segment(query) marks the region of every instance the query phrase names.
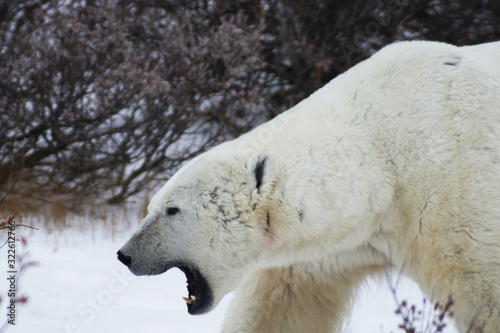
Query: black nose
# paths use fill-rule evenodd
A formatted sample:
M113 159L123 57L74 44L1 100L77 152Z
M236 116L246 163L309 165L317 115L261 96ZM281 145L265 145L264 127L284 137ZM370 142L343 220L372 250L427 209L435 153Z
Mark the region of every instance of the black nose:
M131 261L131 257L129 256L124 255L121 251L118 251L117 254L118 260L122 262L122 263L128 267L130 266Z

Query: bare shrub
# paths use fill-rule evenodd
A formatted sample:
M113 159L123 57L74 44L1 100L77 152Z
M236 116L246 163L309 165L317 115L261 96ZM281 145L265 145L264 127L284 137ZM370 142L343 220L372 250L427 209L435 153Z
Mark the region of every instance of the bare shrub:
M254 79L254 72L261 67L259 27L247 25L243 16L237 14L222 19L217 26L181 7L173 13L157 7L140 6L134 3L107 1L67 1L43 3L34 1L29 11L24 3L13 3L9 10L11 21L4 21L2 39L3 45L0 61L0 184L6 184L21 169L20 183L37 185L50 193L69 194L98 194L105 189L110 203L118 202L139 191L156 175L172 172L179 164L234 134L248 129L252 124L252 106L259 103L260 93L255 85L251 89L247 82Z
M216 144L245 132L298 102L328 81L390 42L411 39L434 39L462 45L495 40L499 34L500 3L492 1L420 0L346 0L336 1L314 0L194 0L85 0L13 0L0 2L0 186L7 187L20 171L20 184L16 189L21 196L41 203L53 198L69 200L69 209L77 208L82 196L96 195L116 204L141 190L153 179L166 179L185 161Z

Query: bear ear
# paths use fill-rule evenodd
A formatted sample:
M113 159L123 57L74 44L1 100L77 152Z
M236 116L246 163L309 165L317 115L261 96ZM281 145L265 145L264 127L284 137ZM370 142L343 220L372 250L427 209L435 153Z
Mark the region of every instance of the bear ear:
M259 192L262 185L262 184L264 173L264 169L266 161L266 157L265 157L261 159L259 158L255 167L254 172L256 183L256 187Z
M274 177L274 173L272 161L271 159L265 156L259 156L251 161L252 166L250 170L255 182L255 186L258 192L258 193L262 193L262 189L268 186L265 186L273 183Z

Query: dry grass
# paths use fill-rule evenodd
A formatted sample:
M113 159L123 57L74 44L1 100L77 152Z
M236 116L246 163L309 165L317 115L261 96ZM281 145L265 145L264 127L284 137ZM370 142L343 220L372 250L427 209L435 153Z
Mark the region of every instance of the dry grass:
M147 213L150 195L149 189L122 204L114 205L103 203L104 200L76 199L67 195L40 193L35 189L21 189L17 187L8 194L0 206L0 217L6 217L17 213L16 222L32 226L49 232L70 229L81 231L91 230L105 231L113 237L118 232L125 229L129 232L134 229ZM5 195L5 190L0 193L0 201Z

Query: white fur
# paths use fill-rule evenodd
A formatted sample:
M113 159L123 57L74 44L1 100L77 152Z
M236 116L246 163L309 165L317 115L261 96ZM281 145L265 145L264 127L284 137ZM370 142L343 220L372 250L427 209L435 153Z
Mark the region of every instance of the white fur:
M400 270L417 282L428 297L443 304L452 296L453 310L460 332L497 332L500 326L500 42L460 48L445 44L429 42L402 42L387 47L335 79L290 110L239 138L216 147L185 167L156 194L149 207L150 213L139 230L121 251L140 263L130 269L138 274L162 272L157 266L168 260L187 260L198 267L212 288L215 306L223 295L236 288L237 292L223 327L223 332L340 332L356 288L365 277L392 269ZM256 168L264 159L262 185L257 189ZM180 213L172 218L164 215L166 207L179 207Z

